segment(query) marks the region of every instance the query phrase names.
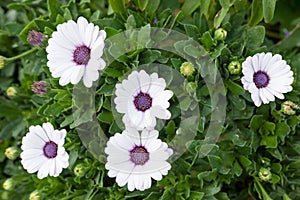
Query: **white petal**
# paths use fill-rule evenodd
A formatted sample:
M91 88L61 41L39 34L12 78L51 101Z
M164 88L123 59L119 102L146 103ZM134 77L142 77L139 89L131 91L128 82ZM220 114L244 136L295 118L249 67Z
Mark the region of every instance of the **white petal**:
M50 160L47 160L47 161L43 163L38 172L37 177L40 179L42 179L46 177L46 175L47 177L50 169L50 167L48 161Z
M127 182L129 177L130 177L130 174L121 173L118 173L117 177L116 175L116 181L119 186L122 187L125 185L126 185Z
M159 106L153 106L151 111L151 115L156 117L160 119L170 119L171 115L171 113L167 110Z
M71 77L71 82L72 84L76 84L79 83L79 82L81 79L84 73L85 69L85 67L83 66L77 66L76 69L75 67Z
M30 126L29 129L30 133L32 133L39 137L45 142L51 141L50 140L50 139L47 134L46 134L44 130L41 126L37 125L38 126Z
M251 93L251 97L255 105L258 107L261 105L262 101L258 93L260 93L258 91L254 93Z

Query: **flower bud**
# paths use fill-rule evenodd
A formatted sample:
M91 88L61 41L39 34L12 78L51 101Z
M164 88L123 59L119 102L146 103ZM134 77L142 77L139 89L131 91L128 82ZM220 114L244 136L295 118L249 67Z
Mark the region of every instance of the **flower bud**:
M9 178L5 180L3 184L4 185L2 185L5 190L12 190L14 188L15 184L15 182L13 178Z
M30 31L28 35L27 40L31 45L35 46L39 46L43 44L43 34L37 31L33 30L31 31Z
M36 94L41 95L46 93L47 91L47 84L45 82L39 81L34 81L34 82L31 86L32 91Z
M227 31L226 30L222 28L217 28L219 29L215 30L214 35L214 39L217 40L221 41L225 39L227 35Z
M268 181L272 178L272 174L270 170L266 168L261 168L259 172L259 178L264 181Z
M5 58L2 56L0 56L0 69L3 69L5 65Z
M293 115L297 112L294 110L298 110L299 108L300 107L291 101L286 101L282 103L281 107L281 111L285 114L289 115Z
M14 87L10 87L8 88L7 88L6 92L7 96L12 97L16 96L17 92L16 88Z
M183 62L180 68L181 75L182 73L184 76L188 76L192 75L195 70L195 69L192 63L188 62Z
M89 169L90 167L89 168L88 164L84 163L80 163L76 165L74 169L74 173L75 175L80 177L84 176Z
M19 152L16 147L10 147L6 148L5 152L5 156L9 159L13 160L17 158L19 156Z
M241 70L241 66L240 62L236 61L232 61L228 66L228 71L229 69L230 74L234 75L235 74L239 74Z
M39 191L35 190L32 192L31 193L29 197L29 200L40 200L41 199Z

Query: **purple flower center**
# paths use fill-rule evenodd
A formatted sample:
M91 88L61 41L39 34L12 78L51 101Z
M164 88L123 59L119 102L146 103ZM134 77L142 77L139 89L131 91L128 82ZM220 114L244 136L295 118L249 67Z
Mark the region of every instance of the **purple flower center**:
M48 141L50 142L46 142L45 146L43 147L43 151L45 156L50 159L51 158L55 158L57 155L57 148L58 148L56 143L52 141Z
M135 106L138 111L142 111L143 112L149 109L150 107L151 109L152 103L152 99L148 93L145 93L141 92L139 93L134 97L134 101L133 102Z
M266 72L260 70L258 71L255 73L254 72L253 79L254 84L255 82L256 87L260 89L261 88L267 87L269 83L270 79L270 78Z
M78 64L79 65L86 65L88 62L90 58L90 52L91 52L90 48L89 48L84 45L77 47L74 52L73 55L74 62Z
M149 159L149 154L145 147L141 146L135 146L130 152L130 160L136 165L144 165Z

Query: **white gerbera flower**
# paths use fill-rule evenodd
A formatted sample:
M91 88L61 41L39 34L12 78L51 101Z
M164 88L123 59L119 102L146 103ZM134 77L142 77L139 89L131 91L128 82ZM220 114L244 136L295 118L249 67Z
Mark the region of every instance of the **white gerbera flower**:
M108 154L107 161L105 167L108 171L108 177L116 177L116 181L119 186L127 185L129 191L133 191L134 189L141 190L147 189L151 187L151 178L152 178L158 181L162 179L162 175L166 175L171 168L171 165L166 161L173 152L167 145L167 144L158 139L158 131L154 130L148 130L144 129L141 134L135 129L129 129L120 134L118 133L111 137L107 143L107 147L105 149L105 153Z
M48 42L48 47L46 48L48 61L47 64L53 77L57 78L60 77L59 84L63 86L69 83L76 84L82 79L85 86L87 87L91 87L93 82L99 78L99 74L98 70L101 70L105 67L106 63L101 57L103 53L104 44L104 40L106 37L106 32L102 30L99 31L99 27L94 25L93 23L89 23L84 17L78 17L77 23L72 20L57 26L57 30L52 34L52 38Z
M255 105L259 107L262 103L267 104L271 101L275 101L275 96L280 99L284 99L283 93L286 93L292 91L292 84L294 79L293 74L289 65L282 59L281 55L277 54L273 56L271 53L260 53L253 56L254 57L249 57L243 62L242 67L243 76L241 80L245 90L247 90L251 93L251 97Z
M162 78L158 78L157 73L148 74L143 70L139 71L141 72L134 71L128 76L128 80L123 80L122 83L116 84L116 92L115 90L116 97L114 101L116 105L116 110L120 113L125 113L123 120L126 126L130 127L134 127L140 130L147 128L153 128L156 124L156 117L162 119L168 119L171 117L171 113L167 109L170 105L168 101L173 95L173 92L169 90L164 90L166 86L166 81Z
M56 177L61 173L63 168L67 168L69 165L68 161L69 157L63 146L66 133L66 129L58 130L54 130L53 126L49 123L43 123L43 126L29 126L29 132L22 138L22 144L21 148L23 151L20 156L23 167L30 173L34 173L38 171L37 178L42 179L48 175Z

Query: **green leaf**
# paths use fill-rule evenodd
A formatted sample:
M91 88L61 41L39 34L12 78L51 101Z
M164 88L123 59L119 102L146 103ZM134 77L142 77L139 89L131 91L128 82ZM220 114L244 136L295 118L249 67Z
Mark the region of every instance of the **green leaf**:
M147 12L152 15L156 12L158 7L160 3L160 0L150 0L147 5L146 10L145 8L146 12Z
M265 145L267 149L268 148L277 148L278 143L277 142L277 137L275 136L267 136L263 137L261 141L261 145Z
M239 97L240 96L236 95L228 94L228 98L233 107L233 109L237 109L241 111L245 109L246 107L246 103L244 99Z
M239 85L230 80L226 80L228 81L225 81L225 84L230 91L234 94L239 95L241 95L245 93L245 90Z
M149 2L149 0L137 0L139 9L142 11L144 11L147 6Z
M200 39L201 43L202 43L206 50L210 50L212 46L214 46L216 44L211 35L209 31L208 31L204 33L203 33L202 37Z
M212 169L216 169L214 168L219 169L222 165L222 159L218 156L212 155L208 155L208 159L210 164L212 168Z
M223 8L215 15L214 22L214 26L216 29L219 28L219 27L224 19L226 15L229 10L229 8Z
M243 166L245 168L251 165L252 163L253 162L249 160L246 156L242 155L239 156L239 161Z
M183 14L186 16L190 16L200 5L201 1L197 0L187 0L189 1L185 1L181 9L182 9Z
M276 125L272 122L264 121L263 125L260 127L259 132L260 134L265 135L267 135L265 136L272 134L270 135L274 135L275 127Z
M289 134L290 130L291 132L290 128L286 122L279 122L281 123L277 123L276 126L275 135L279 137L282 140L280 141L284 141L285 137Z
M213 3L213 1L207 0L200 0L200 14L203 14L207 19L209 18L209 14L210 8L211 3Z
M251 118L250 125L250 129L254 131L256 131L261 127L264 122L264 116L262 115L255 115Z
M125 4L125 0L109 0L109 5L111 6L115 13L120 14L125 13L126 11Z
M256 49L264 42L265 36L265 27L263 26L255 26L255 27L247 29L246 31L246 35L247 41L246 47L252 50Z
M57 16L59 13L60 9L60 5L61 5L59 1L57 0L47 0L47 4L49 13L49 16L52 21L55 21Z
M249 22L248 21L249 26L254 26L260 22L263 18L263 1L261 0L253 0L252 5L251 12L251 16Z
M195 199L200 200L204 197L205 193L203 192L201 192L191 191L190 195L190 199Z
M242 174L243 170L239 163L238 162L234 162L234 164L232 170L233 172L236 176L240 176Z
M274 15L276 3L276 0L264 0L262 1L263 9L263 14L265 22L268 23L271 21Z
M231 6L230 1L231 0L219 0L220 4L222 8L229 8Z
M101 122L108 123L108 124L112 123L114 119L112 113L109 111L103 110L98 116L98 118Z

